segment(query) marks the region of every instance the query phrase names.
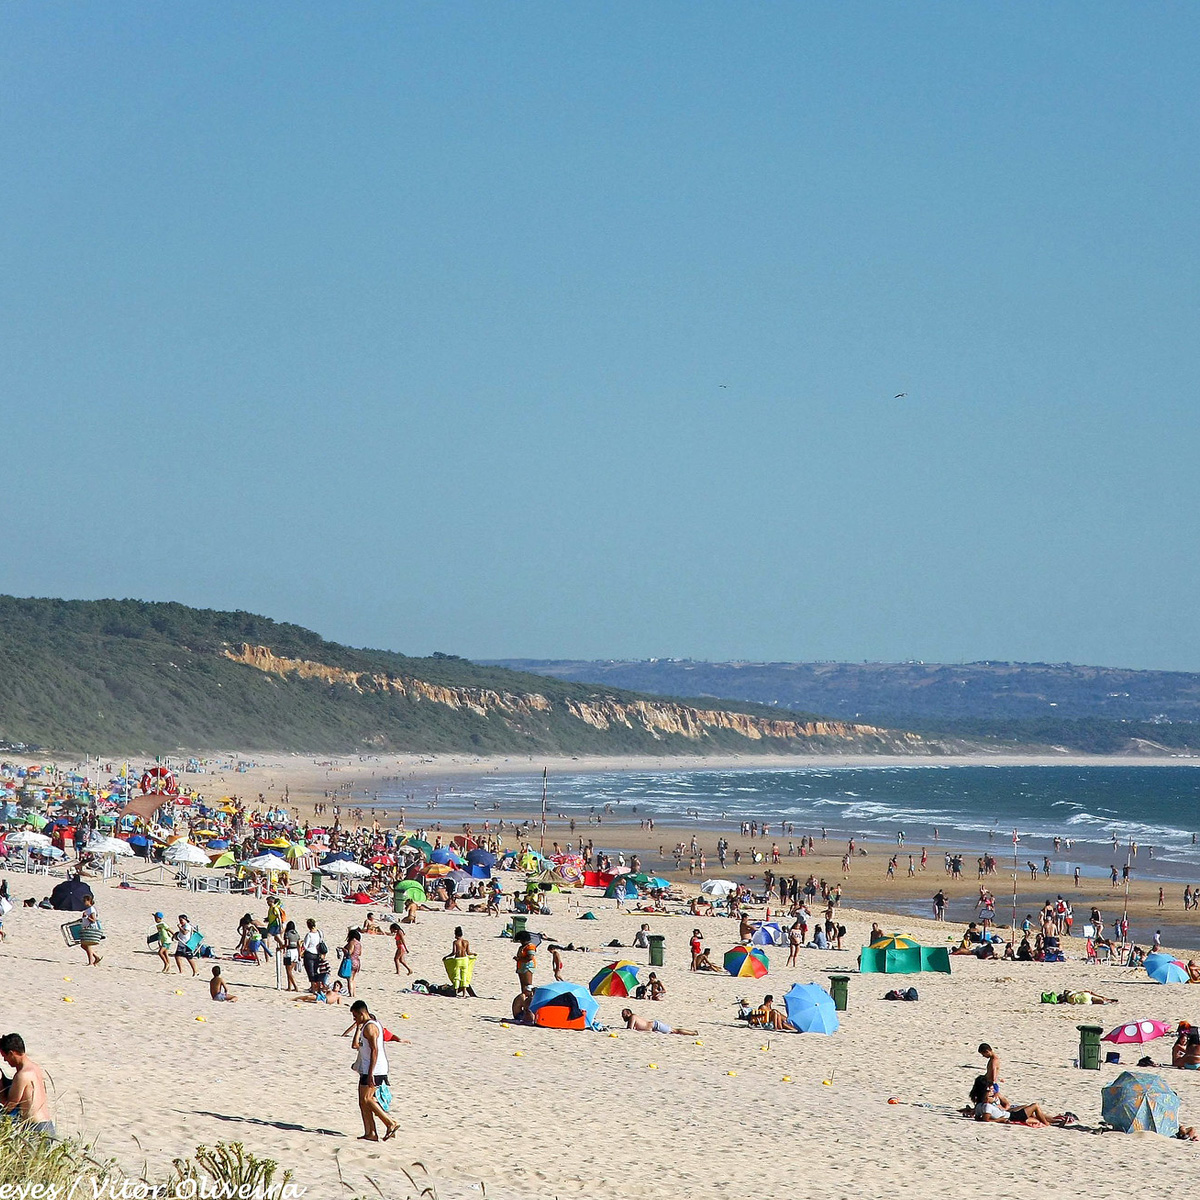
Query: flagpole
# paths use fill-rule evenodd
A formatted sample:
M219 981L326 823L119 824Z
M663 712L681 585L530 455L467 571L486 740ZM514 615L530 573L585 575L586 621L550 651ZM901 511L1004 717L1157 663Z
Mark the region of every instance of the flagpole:
M546 826L547 792L548 784L548 768L544 768L543 773L543 784L541 804L541 832L539 848L540 852L544 853L544 849Z

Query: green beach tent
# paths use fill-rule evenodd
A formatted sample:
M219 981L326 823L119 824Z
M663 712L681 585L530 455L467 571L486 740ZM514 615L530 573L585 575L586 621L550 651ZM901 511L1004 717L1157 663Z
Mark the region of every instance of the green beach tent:
M860 957L860 972L867 973L910 974L925 972L951 973L948 951L943 947L928 947L913 945L902 947L885 947L877 945L864 947Z

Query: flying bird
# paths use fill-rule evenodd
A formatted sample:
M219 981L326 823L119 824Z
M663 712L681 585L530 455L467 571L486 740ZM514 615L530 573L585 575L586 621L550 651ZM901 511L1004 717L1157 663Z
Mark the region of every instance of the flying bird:
M899 393L901 394L897 394L894 398L903 398L907 397L908 393Z

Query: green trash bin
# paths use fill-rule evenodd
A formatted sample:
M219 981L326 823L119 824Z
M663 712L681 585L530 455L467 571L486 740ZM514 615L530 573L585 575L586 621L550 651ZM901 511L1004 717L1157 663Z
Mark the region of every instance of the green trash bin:
M526 923L527 919L526 915L520 915L514 914L511 919L511 934L514 938L520 933L526 931Z
M648 934L650 965L660 967L664 966L665 960L665 936L657 934Z
M849 977L845 975L831 975L831 984L830 991L837 1011L846 1012L848 1003L848 989Z
M1100 1042L1104 1027L1096 1025L1085 1024L1077 1026L1080 1032L1080 1037L1078 1061L1080 1069L1089 1070L1100 1070Z

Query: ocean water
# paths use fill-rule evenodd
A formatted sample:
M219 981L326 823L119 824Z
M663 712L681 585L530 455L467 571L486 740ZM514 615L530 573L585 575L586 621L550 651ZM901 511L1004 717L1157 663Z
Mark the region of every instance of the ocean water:
M869 767L793 767L769 770L613 772L550 775L548 810L575 816L604 812L606 823L638 820L645 816L715 827L747 821L770 822L772 838L779 837L779 821L794 823L796 834L807 833L891 841L903 830L906 846L981 851L989 848L1001 858L1012 855L1014 830L1021 862L1051 852L1054 835L1073 840L1070 856L1088 874L1098 874L1110 860L1123 863L1130 838L1138 843L1138 875L1183 879L1200 878L1200 768L1145 766L912 765ZM540 801L541 776L533 777L493 776L457 782L454 795L443 797L439 810L476 809L481 815L499 802L501 814L534 811ZM1114 834L1121 850L1112 850Z

